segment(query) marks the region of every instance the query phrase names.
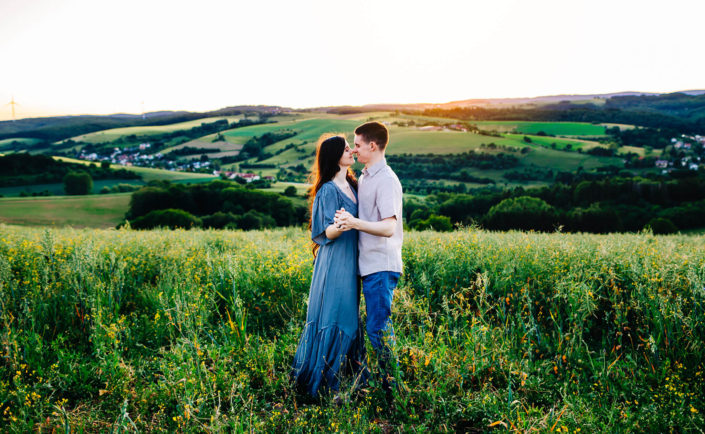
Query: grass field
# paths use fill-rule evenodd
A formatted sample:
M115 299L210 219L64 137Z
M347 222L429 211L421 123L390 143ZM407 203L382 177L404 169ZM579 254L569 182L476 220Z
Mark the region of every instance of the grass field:
M339 406L326 394L318 403L297 392L289 382L290 365L303 326L312 267L308 233L297 228L245 233L237 231L115 231L26 228L0 225L0 314L3 363L0 367L0 420L7 432L103 432L107 431L218 432L482 432L494 429L523 432L701 432L705 423L705 290L705 239L701 236L609 235L497 233L467 230L447 234L407 232L403 252L405 272L395 293L392 312L399 368L395 377L405 385L389 403L374 380L366 394L354 394L349 378L343 379ZM368 347L369 366L376 367L375 354Z
M206 118L166 125L151 126L129 127L110 129L82 135L77 136L70 138L73 140L88 143L99 143L112 141L124 136L133 135L145 136L154 135L189 129L199 126L203 123L211 123L223 119L233 122L242 118L242 116L229 116L225 117L218 117Z
M0 195L7 197L18 197L22 192L31 193L35 192L38 193L48 191L52 196L65 194L63 183L53 183L51 184L39 184L11 187L0 187ZM145 181L130 179L112 179L110 180L95 180L93 184L93 193L99 193L103 187L112 187L119 184L144 185Z
M18 143L22 144L22 146L30 146L42 141L40 139L24 138L12 138L8 139L0 139L0 151L4 151L13 150L16 148L15 144Z
M0 222L8 224L14 224L30 226L44 225L61 227L65 226L103 228L112 228L124 220L124 216L128 209L131 195L130 193L81 196L36 197L14 198L0 198Z
M219 152L208 153L210 158L214 158L237 155L246 141L253 137L276 131L294 131L296 135L266 147L265 151L273 156L260 161L253 159L244 162L251 164L274 165L274 168L245 169L264 175L276 175L281 167L292 167L301 164L308 168L312 165L315 143L321 134L329 132L344 133L352 144L354 128L364 122L373 119L388 123L391 134L391 141L387 152L391 155L405 153L415 154L424 153L444 154L470 151L485 152L508 152L501 148L494 151L480 146L492 143L517 149L528 147L532 150L527 154L520 155L520 166L511 170L521 170L530 167L574 172L580 168L587 169L610 165L622 165L621 159L592 156L574 151L580 148L584 151L596 146L604 146L595 141L574 138L604 135L604 126L585 123L567 122L532 122L500 121L476 122L480 128L501 131L503 137L497 137L446 130L438 131L421 131L418 126L435 123L447 124L457 122L452 119L436 118L386 112L362 113L343 115L312 112L308 113L285 114L274 118L277 122L229 130L222 133L225 141L212 142L216 136L212 134L167 148L162 152L166 152L187 146L206 148L218 148ZM156 127L137 127L108 130L87 136L111 139L130 134L148 134L187 128L198 125L203 121L215 121L209 118L185 123ZM205 182L214 178L209 175L178 172L133 167L129 169L142 174L145 182L155 179L165 179L177 182ZM507 183L503 176L506 171L478 170L470 168L474 175L483 178L490 178L502 184L528 187L546 182L522 181ZM241 163L224 164L222 170L240 170ZM18 195L21 190L9 189L0 195ZM541 130L559 137L540 136L534 135ZM62 189L53 185L50 191L59 195ZM636 148L622 151L634 151L642 155L644 149ZM64 159L85 164L91 163L78 160ZM183 159L201 158L199 154ZM524 142L524 137L530 137L531 143ZM407 125L411 120L416 126L398 126ZM284 149L293 144L296 148ZM480 185L468 184L469 188ZM570 148L573 152L562 152Z
M4 188L0 188L0 194L5 195L0 200L0 223L28 226L39 226L48 225L58 227L67 226L97 228L112 228L124 221L124 217L129 208L130 197L131 193L103 194L97 194L82 196L64 196L63 184L45 184L35 186ZM297 204L306 205L307 201L303 196L310 186L306 184L285 182L275 182L271 188L261 190L273 193L283 193L287 187L294 186L297 191L297 196L288 198ZM95 181L93 191L98 192L104 186L112 186L119 183L144 184L133 180L119 180L115 181ZM40 197L17 197L21 191L30 191L42 192L46 189L56 196ZM175 180L174 183L193 182L193 180ZM200 182L211 181L210 177Z
M532 122L510 121L478 121L472 123L477 125L480 129L492 130L500 132L511 132L516 131L517 133L534 135L541 131L549 135L562 136L605 136L605 126L587 123L565 122Z
M556 150L565 149L568 144L574 149L599 145L595 142L565 138L530 136L534 144L524 143L522 134L507 134L503 137L494 137L454 131L422 131L415 127L399 127L391 125L390 130L390 143L387 151L390 155L405 153L432 153L441 154L465 152L471 150L478 150L481 145L490 143L517 148L530 147L534 150L533 157L526 160L533 164L537 163L541 167L552 167L562 170L575 170L579 167L597 167L608 164L613 164L618 160L579 154L575 152L568 153L544 149L556 142ZM287 121L275 124L258 125L225 132L225 136L244 139L274 131L292 130L300 134L267 147L267 152L274 153L292 143L299 145L303 152L297 152L294 148L257 163L284 166L302 163L307 167L312 163L311 154L315 149L315 143L319 136L325 132L340 132L345 134L351 142L353 129L368 117L360 118L359 114L356 119L330 118L309 118ZM589 124L535 123L526 123L528 127L536 128L553 125L557 129L578 133L596 132L595 128L604 131L603 127ZM391 121L402 118L379 116L380 119ZM511 124L513 129L519 124L515 122Z

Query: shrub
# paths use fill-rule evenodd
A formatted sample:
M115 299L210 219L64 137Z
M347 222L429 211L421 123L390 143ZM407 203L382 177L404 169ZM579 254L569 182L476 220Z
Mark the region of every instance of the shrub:
M579 231L595 233L604 233L621 231L623 229L621 220L616 212L613 208L605 208L599 203L593 203L587 208L583 208L577 207L569 211L568 216L568 226L571 231Z
M295 197L297 193L297 191L295 187L293 186L289 186L284 190L283 194L286 196L291 197Z
M216 213L202 218L202 225L204 228L221 229L225 228L229 224L234 224L236 225L239 220L238 216L231 213L220 212L216 212Z
M661 217L657 217L650 220L645 226L645 228L650 228L654 234L669 234L674 233L678 231L678 229L672 221L666 218Z
M433 214L427 218L423 220L416 221L412 228L419 230L426 230L428 229L440 232L445 232L453 230L453 226L451 222L449 217L445 216L440 216Z
M557 221L556 209L541 199L527 196L521 196L519 197L506 199L491 208L483 220L486 227L491 229L504 230L516 229L527 230L552 231Z
M270 216L259 212L254 210L250 210L241 216L239 216L237 222L236 221L237 228L247 230L267 228L271 228L276 226L276 221Z
M161 227L173 229L180 228L189 229L195 227L200 227L202 223L200 219L183 210L175 209L154 210L144 216L139 217L130 222L130 226L135 229L151 229Z
M93 180L90 175L90 174L84 171L73 171L66 174L63 179L65 194L72 195L86 195L91 193L93 188Z

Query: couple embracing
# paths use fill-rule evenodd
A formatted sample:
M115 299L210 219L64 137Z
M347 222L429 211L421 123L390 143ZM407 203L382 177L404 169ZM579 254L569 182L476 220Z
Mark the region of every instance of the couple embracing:
M320 137L312 173L313 183L310 227L315 259L306 321L293 362L292 376L298 386L315 397L320 390L338 391L340 376L345 372L353 375L355 388L366 387L369 374L366 361L364 333L365 328L378 360L382 388L389 393L396 384L393 375L397 362L393 352L394 338L391 316L392 294L402 271L401 251L403 235L402 210L402 187L396 175L386 163L384 152L390 137L387 128L379 122L368 122L355 129L354 149L339 135ZM359 315L360 280L366 304L366 328L362 325ZM365 166L358 182L349 166L355 162L354 155Z

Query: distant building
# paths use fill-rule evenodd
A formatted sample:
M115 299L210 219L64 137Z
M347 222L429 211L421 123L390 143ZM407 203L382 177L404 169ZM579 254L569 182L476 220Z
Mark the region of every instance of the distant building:
M233 180L237 178L244 179L247 183L260 179L260 176L253 173L249 173L229 172L225 172L225 175L227 179L229 179Z
M656 160L655 162L655 166L658 168L667 168L669 162L666 160Z

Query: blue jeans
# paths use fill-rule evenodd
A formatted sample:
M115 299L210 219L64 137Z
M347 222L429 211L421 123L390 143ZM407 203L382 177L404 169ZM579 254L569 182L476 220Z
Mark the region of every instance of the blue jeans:
M377 356L382 377L382 383L384 390L395 384L392 370L398 366L394 353L394 332L391 320L391 308L394 291L401 273L386 271L375 273L362 277L363 294L365 298L367 315L366 326L368 336Z

